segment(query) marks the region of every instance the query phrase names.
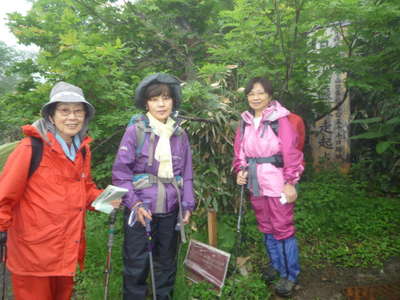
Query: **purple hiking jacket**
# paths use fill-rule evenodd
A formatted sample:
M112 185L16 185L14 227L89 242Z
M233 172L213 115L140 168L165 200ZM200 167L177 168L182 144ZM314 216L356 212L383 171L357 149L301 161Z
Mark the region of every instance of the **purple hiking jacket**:
M145 135L141 156L136 157L136 134L135 123L127 128L121 142L112 170L112 181L114 185L128 189L129 192L123 197L123 203L126 207L131 208L139 201L143 202L153 213L155 209L157 194L157 184L145 189L135 190L132 184L133 175L137 174L148 173L157 176L159 164L154 158L152 166L147 165L148 158L149 138L149 134ZM187 134L184 131L181 136L173 135L170 139L173 169L174 176L181 176L183 179L183 187L181 188L182 206L183 212L188 210L193 212L195 205L193 185L192 155ZM166 196L167 212L171 212L178 208L178 200L176 191L172 184L165 184ZM159 137L155 135L154 150L158 142Z

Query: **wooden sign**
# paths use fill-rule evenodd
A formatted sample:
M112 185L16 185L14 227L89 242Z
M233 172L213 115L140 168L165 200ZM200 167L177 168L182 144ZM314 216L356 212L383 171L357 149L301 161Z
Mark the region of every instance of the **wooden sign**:
M344 171L349 168L350 156L350 141L349 136L350 114L350 98L346 92L346 87L345 83L348 75L344 73L333 73L330 78L329 87L327 91L327 102L331 108L337 108L329 114L312 125L310 138L314 164L318 165L326 163L333 163L338 165ZM328 28L325 33L329 38L327 44L321 45L317 43L317 48L331 47L335 47L340 45L342 39L340 33L332 28Z
M220 293L224 284L230 258L230 254L216 248L195 240L190 240L188 249L184 263L187 277L194 282L205 281L211 283Z

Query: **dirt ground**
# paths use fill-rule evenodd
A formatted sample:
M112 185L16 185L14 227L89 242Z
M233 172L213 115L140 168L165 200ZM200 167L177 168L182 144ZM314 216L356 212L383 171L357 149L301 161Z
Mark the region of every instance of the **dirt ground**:
M317 270L303 267L299 280L299 284L291 300L400 300L400 256L391 258L384 264L383 268L357 269L341 269L333 267ZM364 292L365 297L355 296L356 292L352 289L346 294L345 289L351 287L361 287ZM368 286L372 286L375 292L375 296L366 296ZM275 296L274 300L283 299Z

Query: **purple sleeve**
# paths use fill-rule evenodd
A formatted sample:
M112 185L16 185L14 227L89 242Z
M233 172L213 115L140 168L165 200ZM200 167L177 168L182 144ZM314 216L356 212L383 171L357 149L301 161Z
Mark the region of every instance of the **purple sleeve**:
M182 206L184 211L193 211L195 207L195 204L193 188L193 176L192 159L192 155L189 142L188 137L185 132L183 138L184 160L184 164L182 173L183 183L183 187Z
M135 151L136 137L135 124L126 129L125 133L121 141L114 163L112 170L112 181L113 185L128 189L128 193L123 197L123 203L126 207L131 208L137 203L139 199L137 197L133 188L132 181L133 171L135 160Z
M304 168L302 164L303 160L303 153L296 148L298 136L287 117L279 118L279 137L281 141L281 149L284 163L283 174L285 182L292 184L296 184L299 180Z
M240 126L237 127L234 142L234 157L232 163L232 167L235 173L238 173L241 169L242 168L247 166L247 162L246 161L245 156L242 145L242 139L241 135L242 135Z

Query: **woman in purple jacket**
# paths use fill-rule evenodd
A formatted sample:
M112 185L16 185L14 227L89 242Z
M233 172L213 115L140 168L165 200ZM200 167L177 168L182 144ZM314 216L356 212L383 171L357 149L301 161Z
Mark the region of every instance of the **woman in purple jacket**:
M176 272L177 241L179 232L183 242L185 241L184 224L188 223L195 204L193 190L193 184L192 159L188 136L171 116L172 111L178 108L181 98L180 83L176 78L167 74L157 73L144 78L136 89L135 101L137 107L146 111L143 115L133 117L122 139L113 167L113 184L130 190L122 201L125 207L124 245L123 250L124 274L123 299L138 300L146 298L147 290L146 281L149 271L149 255L147 247L148 240L146 236L145 227L146 220L151 220L151 231L152 235L156 294L158 300L172 299L172 293Z
M303 170L303 154L296 146L298 137L288 118L290 112L277 101L272 98L273 93L271 81L257 76L249 82L245 90L250 110L242 113L241 125L237 131L234 144L235 157L234 155L233 166L237 174L237 184L242 185L247 183L250 191L250 198L256 217L259 229L263 234L270 263L266 272L266 281L272 281L279 278L275 286L275 292L281 296L290 296L295 286L300 270L298 258L298 253L293 216L294 202L297 197L295 185L298 181Z

